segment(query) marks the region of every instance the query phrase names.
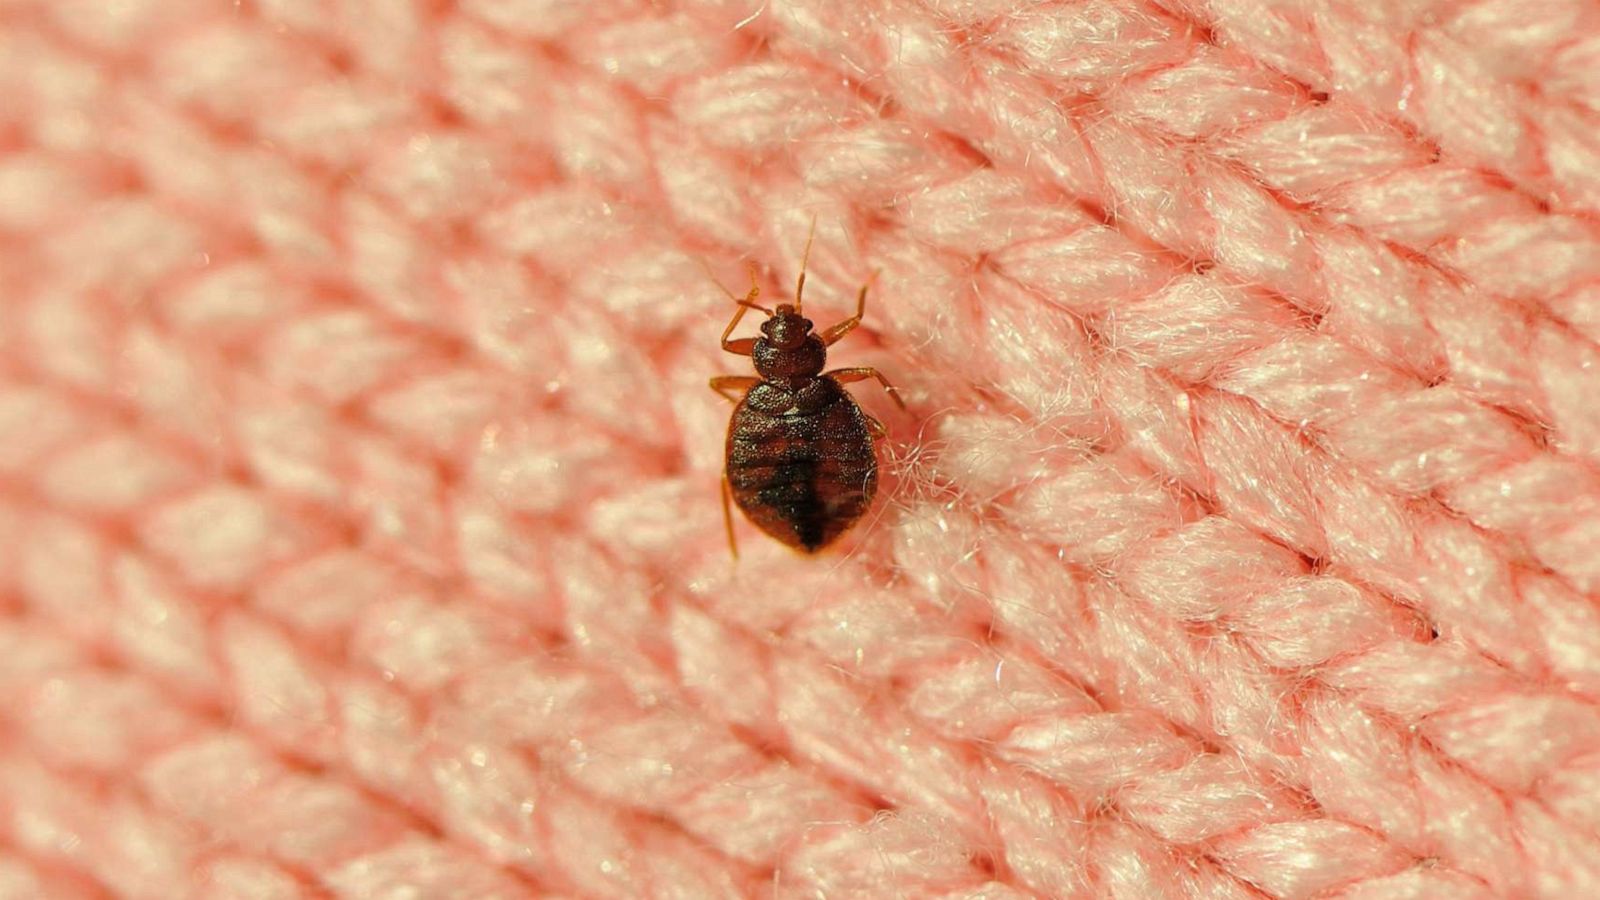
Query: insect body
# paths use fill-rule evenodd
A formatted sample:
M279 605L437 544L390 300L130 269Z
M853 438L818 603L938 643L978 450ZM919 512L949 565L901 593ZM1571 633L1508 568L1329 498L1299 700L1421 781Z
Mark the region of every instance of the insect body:
M863 366L823 372L827 348L858 326L862 319L868 285L858 293L856 314L818 333L800 311L805 277L803 261L794 304L780 304L774 312L754 304L760 292L754 283L722 334L721 345L726 352L752 357L758 376L718 376L711 379L711 388L736 403L727 435L723 496L730 547L735 547L729 498L764 532L790 546L811 554L825 547L851 527L868 510L878 485L874 440L885 435L884 426L861 409L843 385L875 377L903 409L904 404L895 388L877 370ZM729 339L744 314L753 309L767 314L760 338Z

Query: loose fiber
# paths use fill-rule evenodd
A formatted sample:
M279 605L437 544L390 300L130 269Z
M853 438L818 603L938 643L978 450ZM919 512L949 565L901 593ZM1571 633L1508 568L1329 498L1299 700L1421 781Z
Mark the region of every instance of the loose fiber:
M1580 898L1600 895L1600 205L1600 10L1586 0L1050 0L607 0L299 0L0 1L0 533L0 897L968 897ZM750 261L768 298L789 292L814 219L807 314L830 324L877 271L865 329L836 348L835 363L879 365L907 394L907 415L865 385L861 402L888 423L885 497L839 553L802 559L741 526L738 563L725 546L717 487L728 408L704 383L742 367L715 345Z

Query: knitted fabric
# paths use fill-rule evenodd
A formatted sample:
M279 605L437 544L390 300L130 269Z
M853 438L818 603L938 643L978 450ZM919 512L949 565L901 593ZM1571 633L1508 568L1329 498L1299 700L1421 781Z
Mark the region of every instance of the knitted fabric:
M116 0L0 0L0 898L357 898L1597 898L1600 888L1600 11L1592 0ZM830 364L878 366L909 401L901 413L870 380L851 389L888 427L878 505L830 554L802 557L736 520L741 558L729 558L718 493L729 406L706 379L751 370L716 344L754 261L765 303L789 296L813 219L806 313L822 327L846 316L874 271L865 326L833 348Z

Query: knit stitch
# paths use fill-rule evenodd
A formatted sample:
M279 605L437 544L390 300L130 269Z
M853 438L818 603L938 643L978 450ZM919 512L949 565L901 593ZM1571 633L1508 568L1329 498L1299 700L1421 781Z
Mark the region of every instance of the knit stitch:
M1600 894L1600 8L1589 0L293 0L0 0L0 898L940 897L945 898L1593 898ZM829 361L880 367L906 394L906 414L869 386L856 395L888 428L879 505L832 554L802 558L738 521L742 558L729 559L717 492L729 406L705 380L749 368L715 341L753 261L767 299L789 293L814 218L806 313L831 325L877 271L866 322Z

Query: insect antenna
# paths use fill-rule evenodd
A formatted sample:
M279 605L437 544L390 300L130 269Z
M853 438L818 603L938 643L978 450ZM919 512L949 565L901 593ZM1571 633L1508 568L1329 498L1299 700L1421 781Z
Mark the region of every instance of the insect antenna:
M802 262L797 282L795 298L795 312L799 315L802 311L802 297L809 257L815 233L816 217L814 213L809 227L807 241L802 256Z

